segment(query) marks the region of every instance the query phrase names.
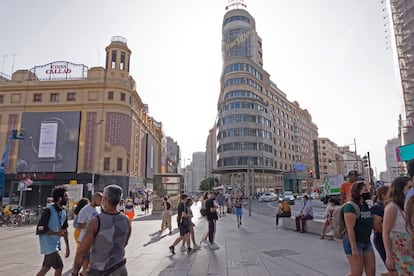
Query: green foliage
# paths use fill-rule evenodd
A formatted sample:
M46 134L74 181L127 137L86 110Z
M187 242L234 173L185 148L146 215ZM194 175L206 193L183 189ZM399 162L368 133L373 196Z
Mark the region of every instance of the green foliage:
M205 191L211 190L214 184L214 178L210 177L211 178L208 178L204 180L200 183L200 190Z

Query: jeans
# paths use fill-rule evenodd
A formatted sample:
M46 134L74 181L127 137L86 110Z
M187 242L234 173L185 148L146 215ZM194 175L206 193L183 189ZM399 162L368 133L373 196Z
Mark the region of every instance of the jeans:
M374 237L373 239L374 245L380 256L383 261L384 265L385 264L386 258L386 254L383 241L382 234L383 233L374 233Z
M214 220L208 220L209 231L208 236L209 234L209 240L211 244L214 244L214 240L216 227L216 220L212 219Z

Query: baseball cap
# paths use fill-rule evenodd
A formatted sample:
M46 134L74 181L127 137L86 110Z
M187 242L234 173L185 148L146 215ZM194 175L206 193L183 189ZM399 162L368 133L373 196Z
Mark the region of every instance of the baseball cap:
M348 176L353 176L351 175L355 176L358 176L359 175L357 171L355 170L351 170L350 172L349 170Z

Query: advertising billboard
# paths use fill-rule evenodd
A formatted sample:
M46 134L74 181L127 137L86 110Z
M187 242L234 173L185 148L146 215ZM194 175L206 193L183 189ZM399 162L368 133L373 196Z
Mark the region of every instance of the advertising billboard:
M78 147L79 137L80 115L79 111L73 112L25 112L22 116L22 127L24 130L25 139L20 141L17 164L17 172L76 172L77 168Z

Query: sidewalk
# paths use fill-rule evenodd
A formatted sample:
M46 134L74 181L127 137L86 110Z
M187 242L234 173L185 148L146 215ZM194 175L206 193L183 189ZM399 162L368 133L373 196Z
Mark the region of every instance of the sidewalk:
M127 266L129 274L143 276L170 275L179 276L190 275L194 276L217 275L221 276L244 275L264 276L271 275L295 276L302 275L311 276L315 275L344 276L348 271L348 265L340 242L324 240L320 240L318 235L302 234L276 227L274 218L260 215L253 212L250 218L245 208L242 227L237 228L235 214L225 214L217 222L216 242L221 248L213 251L204 246L199 250L190 255L180 251L180 244L176 248L176 255L171 256L168 248L178 236L178 228L173 229L173 235L168 235L168 229L159 236L160 222L160 214L148 215L139 210L136 218L132 223L132 234L126 250ZM39 270L43 257L39 252L38 240L34 233L35 226L27 227L0 227L0 244L2 253L0 260L0 275L34 275ZM70 275L75 253L75 245L73 237L72 221L69 221L71 256L64 260L64 276ZM196 238L196 242L200 241L202 236L207 230L207 222L202 218L194 218ZM379 257L377 257L377 276L385 270ZM199 207L193 207L194 216L199 217ZM172 225L176 227L176 216L172 217ZM53 275L52 269L47 275Z

